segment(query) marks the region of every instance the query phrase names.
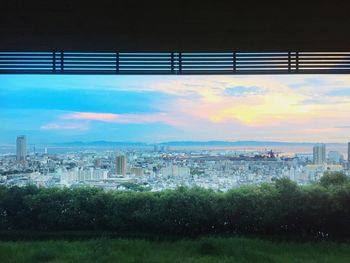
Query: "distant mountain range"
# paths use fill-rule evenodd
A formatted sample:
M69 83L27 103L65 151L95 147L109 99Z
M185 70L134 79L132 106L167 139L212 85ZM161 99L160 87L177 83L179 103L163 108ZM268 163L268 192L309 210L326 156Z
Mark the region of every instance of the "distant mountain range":
M148 144L140 142L128 142L130 141L124 142L104 141L96 141L86 142L78 141L74 141L72 142L56 143L53 145L58 146L71 147L69 146L82 147L88 146L99 147L118 146L147 146Z
M164 145L175 146L233 146L246 147L273 146L290 146L297 145L295 146L304 145L302 146L308 145L312 145L315 143L308 143L300 142L302 143L290 142L285 142L265 141L172 141L163 143Z
M304 142L286 142L264 141L173 141L158 143L129 142L101 141L84 142L80 141L73 141L75 142L58 143L54 144L55 146L74 147L72 146L79 147L100 147L123 146L141 146L139 147L156 145L173 146L180 146L184 147L189 146L196 146L231 147L250 147L279 146L311 146L316 143Z

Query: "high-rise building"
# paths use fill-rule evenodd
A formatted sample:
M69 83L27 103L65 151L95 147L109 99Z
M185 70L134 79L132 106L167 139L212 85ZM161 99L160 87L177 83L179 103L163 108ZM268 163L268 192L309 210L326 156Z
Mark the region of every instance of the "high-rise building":
M153 147L153 151L156 152L160 151L159 150L158 146L156 143Z
M20 136L18 136L16 142L16 160L19 162L24 162L26 158L27 152L27 143L26 136L22 135Z
M101 160L99 159L95 159L94 162L94 166L95 168L100 167L101 167Z
M136 176L143 176L144 172L143 173L143 168L141 167L134 167L130 169L130 173L135 175Z
M326 145L323 143L317 143L313 148L313 163L316 164L322 164L326 163Z
M190 176L190 169L187 167L183 167L175 165L172 165L168 166L161 168L161 173L163 176L170 177L186 177Z
M127 164L127 160L126 156L122 155L116 157L116 173L117 175L121 175L125 176L126 174Z
M339 164L341 159L342 159L342 158L341 154L337 151L329 151L328 155L328 159L331 164Z
M348 166L350 169L350 142L348 142L348 158L347 156L348 160Z

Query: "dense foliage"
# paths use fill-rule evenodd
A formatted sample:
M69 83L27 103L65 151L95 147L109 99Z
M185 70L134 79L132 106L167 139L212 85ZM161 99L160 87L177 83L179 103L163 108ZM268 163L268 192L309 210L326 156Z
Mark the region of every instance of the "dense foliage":
M350 237L350 183L348 178L341 174L325 174L320 183L307 186L299 186L287 179L281 179L272 184L264 184L257 186L246 186L234 189L224 193L198 188L181 188L159 192L108 192L93 188L63 189L48 189L32 187L24 187L0 188L0 231L18 230L41 231L111 231L119 233L133 232L138 233L183 236L194 236L202 234L246 234L295 236L299 237L334 238Z

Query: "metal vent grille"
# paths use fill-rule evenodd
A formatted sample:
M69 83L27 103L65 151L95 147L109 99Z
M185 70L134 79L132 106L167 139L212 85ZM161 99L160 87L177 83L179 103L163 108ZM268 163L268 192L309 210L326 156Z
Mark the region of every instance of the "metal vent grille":
M55 70L61 71L61 73L68 73L66 74L73 73L82 74L97 73L101 72L101 74L106 73L115 73L116 58L115 53L84 53L62 52L55 52Z
M179 73L186 74L232 74L234 70L234 64L233 53L179 53Z
M256 72L258 74L259 72L264 73L274 72L277 73L287 73L295 70L293 57L291 53L287 52L281 52L279 53L236 53L236 71L242 73Z
M97 52L0 52L0 74L114 74L132 74L136 75L143 74L183 74L205 75L208 74L350 74L350 52L299 52L295 51L285 52L234 52L212 53L161 52L155 53Z
M350 69L350 52L322 52L324 53L316 52L299 52L298 57L298 69L305 72L310 71L327 71L331 73L334 72L340 71L340 72L344 71L348 72Z
M173 53L119 53L119 62L117 70L120 74L171 74L175 69L175 58Z
M0 52L0 73L32 73L30 72L37 73L52 73L54 68L54 61L52 52Z

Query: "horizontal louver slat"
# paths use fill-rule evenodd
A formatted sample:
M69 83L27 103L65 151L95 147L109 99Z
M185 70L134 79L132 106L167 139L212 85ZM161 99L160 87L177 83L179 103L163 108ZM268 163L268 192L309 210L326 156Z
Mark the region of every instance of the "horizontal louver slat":
M199 52L159 52L145 53L115 52L55 52L0 52L0 74L114 74L187 74L291 74L350 74L350 52L298 52L294 51L288 52L220 52L207 53Z

